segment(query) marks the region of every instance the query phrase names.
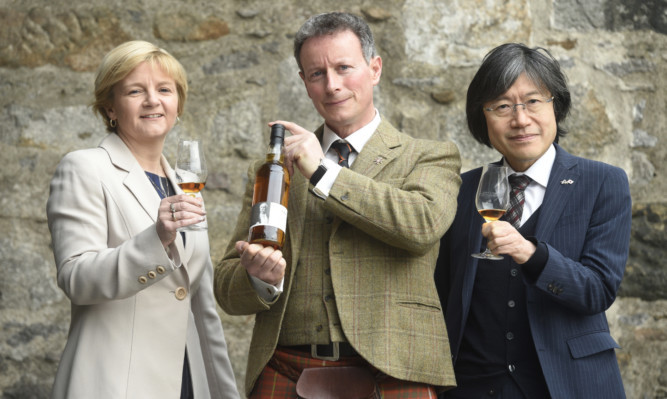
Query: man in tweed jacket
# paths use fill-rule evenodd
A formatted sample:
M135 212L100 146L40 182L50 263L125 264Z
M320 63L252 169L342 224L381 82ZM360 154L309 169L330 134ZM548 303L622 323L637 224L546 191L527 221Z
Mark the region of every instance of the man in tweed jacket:
M250 168L242 209L230 244L215 273L215 295L224 311L233 315L256 314L246 376L246 393L251 397L295 397L294 383L299 377L301 364L318 359L318 366L355 365L369 369L384 398L409 390L425 397L454 383L446 329L433 278L440 237L445 233L455 215L461 161L454 143L414 139L396 130L374 109L372 88L379 83L383 61L376 55L370 29L361 18L340 12L314 16L296 33L295 55L308 95L325 122L314 134L290 122L280 121L293 135L285 139L285 160L291 172L286 243L283 252L247 242L254 177L261 160ZM333 142L342 138L353 151L348 159L350 167L341 167L336 161L341 159L330 147ZM284 359L296 357L298 361L290 363Z

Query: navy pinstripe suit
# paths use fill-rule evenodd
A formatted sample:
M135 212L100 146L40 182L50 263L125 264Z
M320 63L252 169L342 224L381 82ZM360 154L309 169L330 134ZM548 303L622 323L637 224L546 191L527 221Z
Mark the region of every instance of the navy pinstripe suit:
M605 313L615 299L624 271L628 254L631 220L631 201L627 176L622 169L602 163L573 156L554 143L557 153L537 222L535 238L547 244L548 260L539 278L533 284L525 280L527 309L531 332L550 393L553 398L625 398L624 391L614 349L619 347L610 334ZM456 359L468 315L478 261L469 255L480 250L482 243L481 226L483 222L475 207L474 198L482 169L475 169L462 175L457 214L454 222L442 240L435 278L445 315L456 371Z

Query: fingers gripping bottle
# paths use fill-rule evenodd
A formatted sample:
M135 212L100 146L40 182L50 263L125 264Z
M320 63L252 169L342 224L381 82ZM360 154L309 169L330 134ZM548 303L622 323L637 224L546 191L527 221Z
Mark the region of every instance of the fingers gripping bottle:
M266 156L266 161L257 171L254 188L248 241L280 249L284 246L287 220L287 211L290 176L284 164L284 157L282 151L285 132L284 126L280 124L274 124L271 128L270 142Z

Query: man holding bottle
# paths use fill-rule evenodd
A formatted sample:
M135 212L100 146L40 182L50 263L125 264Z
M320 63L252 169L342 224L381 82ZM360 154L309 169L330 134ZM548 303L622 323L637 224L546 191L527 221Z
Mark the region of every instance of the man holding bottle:
M396 130L373 106L373 87L380 82L382 59L377 55L369 26L359 17L345 13L327 13L310 18L295 35L295 55L306 90L325 123L313 133L291 122L277 121L293 134L285 139L284 160L291 174L287 223L287 240L282 250L246 242L255 173L260 161L249 172L249 183L232 241L216 269L215 290L219 304L228 314L257 314L246 374L246 392L250 398L295 398L322 395L323 381L340 381L327 392L351 398L365 397L374 392L384 398L396 398L409 392L412 398L427 398L455 384L444 322L433 278L439 240L454 218L459 183L460 158L454 143L414 139Z

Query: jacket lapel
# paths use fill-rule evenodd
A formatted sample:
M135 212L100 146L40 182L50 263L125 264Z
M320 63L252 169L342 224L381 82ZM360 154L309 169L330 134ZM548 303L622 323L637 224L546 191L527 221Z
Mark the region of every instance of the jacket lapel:
M395 149L401 145L398 133L383 117L381 122L376 131L358 155L350 169L356 172L372 178L380 172L384 166L389 164L399 153ZM299 259L300 244L303 238L303 218L295 217L290 218L289 214L304 215L306 211L309 183L298 171L291 176L290 187L290 201L288 205L288 229L291 240L290 245L291 259L295 260ZM314 133L320 142L322 142L324 125L321 125ZM291 278L296 268L296 263L292 262L291 269L286 272ZM332 235L340 223L338 219L332 227Z
M465 201L464 209L468 210L464 217L470 221L468 225L468 237L467 248L462 248L464 260L466 266L463 271L462 290L461 288L462 317L466 321L470 306L474 283L478 266L479 259L472 257L471 255L480 251L483 238L481 232L481 228L483 221L480 220L481 217L477 211L475 203L475 197L482 170L483 169L479 168L472 179L473 184L467 185L466 192L462 193ZM461 323L461 329L458 337L462 336L465 323Z
M155 210L159 207L160 199L141 167L123 141L117 135L112 133L107 136L100 144L100 147L106 150L109 155L111 162L118 168L127 172L126 176L123 183L134 196L143 209L155 223L157 215Z
M290 239L289 246L290 255L292 260L291 268L289 264L286 274L290 275L290 281L292 280L293 274L296 268L296 262L299 258L300 250L300 245L303 241L303 227L304 217L291 217L288 215L305 215L308 197L308 191L309 183L301 173L297 171L291 176L290 187L290 201L288 204L288 210L287 227Z
M288 209L287 228L289 232L290 241L288 250L290 254L284 254L284 256L290 255L292 263L287 265L286 275L290 278L285 280L290 286L292 281L300 255L300 245L303 241L304 221L304 217L291 217L288 215L305 215L307 210L307 204L309 193L309 182L300 172L295 170L290 177L290 191ZM321 144L323 133L323 124L314 133ZM284 288L289 290L289 287Z
M120 137L115 134L110 134L98 145L107 151L111 161L114 166L127 172L127 175L123 181L124 185L133 195L143 210L150 218L153 222L157 222L157 211L161 201L159 196L155 191L144 171ZM162 165L177 193L183 193L179 186L178 188L173 170L168 163L166 159L162 156ZM186 252L180 234L177 234L176 241L176 246L182 256L182 260L188 260L192 253L192 246L190 246L190 252Z
M401 145L400 137L397 131L386 121L384 117L381 117L381 122L373 135L364 146L362 150L358 155L350 169L367 177L373 178L387 165L395 158L399 155L400 151L396 151Z
M557 152L541 207L540 214L536 228L536 237L541 240L547 240L561 216L566 204L570 199L575 187L579 182L580 174L576 167L577 163L576 158L568 153L555 143L554 145Z

